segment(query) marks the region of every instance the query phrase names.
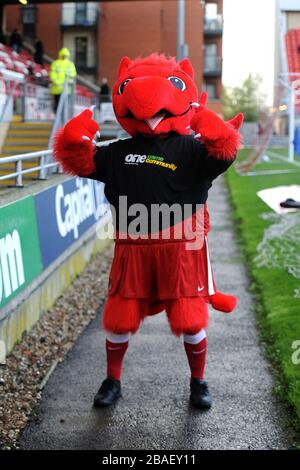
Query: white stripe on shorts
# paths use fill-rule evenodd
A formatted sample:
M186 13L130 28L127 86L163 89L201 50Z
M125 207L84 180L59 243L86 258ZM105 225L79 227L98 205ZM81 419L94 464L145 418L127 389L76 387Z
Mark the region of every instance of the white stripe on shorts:
M208 294L210 295L214 295L215 293L213 281L212 271L209 254L208 241L206 236L205 238L206 244L207 262L208 281Z

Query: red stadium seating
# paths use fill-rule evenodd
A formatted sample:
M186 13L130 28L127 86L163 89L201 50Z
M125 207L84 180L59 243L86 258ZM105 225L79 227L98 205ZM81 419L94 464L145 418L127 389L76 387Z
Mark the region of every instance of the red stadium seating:
M43 66L35 63L33 57L29 52L24 50L19 54L13 51L10 47L0 43L0 70L5 69L10 70L21 73L26 76L27 76L29 80L35 78L39 79L42 78L46 80L49 78L50 64L46 64ZM76 87L76 94L83 97L92 99L95 95L91 92L84 86L77 84ZM14 94L20 93L20 88L21 87L17 86ZM30 74L28 68L30 67L32 71L32 75Z
M289 30L285 37L288 68L290 73L299 73L299 79L300 75L300 29L293 29ZM295 75L290 77L290 81L294 81L296 77Z
M289 81L292 82L300 79L300 29L292 29L287 32L285 36L286 50L288 69L289 73L294 74L289 76ZM296 114L300 114L300 105L296 103L295 108Z

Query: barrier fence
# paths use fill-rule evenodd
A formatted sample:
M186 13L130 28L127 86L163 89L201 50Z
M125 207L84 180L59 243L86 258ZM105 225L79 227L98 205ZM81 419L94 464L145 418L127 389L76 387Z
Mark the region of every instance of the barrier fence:
M83 178L70 178L44 190L25 197L0 208L0 322L3 318L1 309L15 297L62 254L86 233L94 225L110 217L109 205L105 197L103 183Z
M15 179L15 187L23 187L23 176L27 174L31 174L36 171L40 172L39 173L39 178L38 179L42 180L46 179L50 169L55 169L60 172L59 166L57 162L52 161L52 150L41 151L33 152L25 154L21 154L14 156L4 157L0 159L0 170L2 165L11 164L15 164L15 170L10 172L9 171L5 174L0 176L0 181L3 181ZM28 168L23 168L23 162L35 161L38 160L36 166Z
M23 176L37 171L40 173L38 179L45 180L50 174L62 172L58 163L53 160L53 149L45 149L47 150L40 151L0 158L0 170L8 164L14 164L15 169L8 171L3 175L0 174L0 181L11 180L15 179L15 186L22 188L23 186ZM28 168L23 168L23 162L33 161L37 162L36 166ZM99 145L107 145L115 141L115 139L111 140L107 140L100 143Z

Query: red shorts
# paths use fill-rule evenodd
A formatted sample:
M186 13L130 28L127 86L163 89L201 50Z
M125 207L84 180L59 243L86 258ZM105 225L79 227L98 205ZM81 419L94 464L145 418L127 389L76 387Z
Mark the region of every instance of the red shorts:
M212 279L206 241L201 249L195 250L187 250L186 241L167 241L163 240L155 242L118 240L115 245L115 252L110 275L108 297L104 310L103 323L105 329L114 333L136 332L142 319L147 316L165 309L167 313L171 328L175 334L188 333L192 334L207 326L208 317L206 303L206 297L212 293Z

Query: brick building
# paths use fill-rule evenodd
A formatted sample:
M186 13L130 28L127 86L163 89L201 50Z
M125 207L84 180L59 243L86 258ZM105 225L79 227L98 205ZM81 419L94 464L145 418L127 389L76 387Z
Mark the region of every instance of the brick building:
M177 24L177 0L147 0L139 1L73 2L51 4L31 3L26 6L14 5L6 5L4 17L4 26L8 33L17 27L27 38L37 36L44 42L46 53L55 58L58 49L63 45L70 49L78 70L83 75L97 83L101 77L107 77L111 85L115 81L118 62L123 55L134 57L138 55L146 55L154 51L163 52L169 55L176 56ZM222 87L221 83L222 69L222 35L223 31L222 16L223 0L186 0L185 5L185 41L188 47L189 56L195 68L197 86L201 89L207 89L210 100L210 107L221 113L222 107L220 101Z

